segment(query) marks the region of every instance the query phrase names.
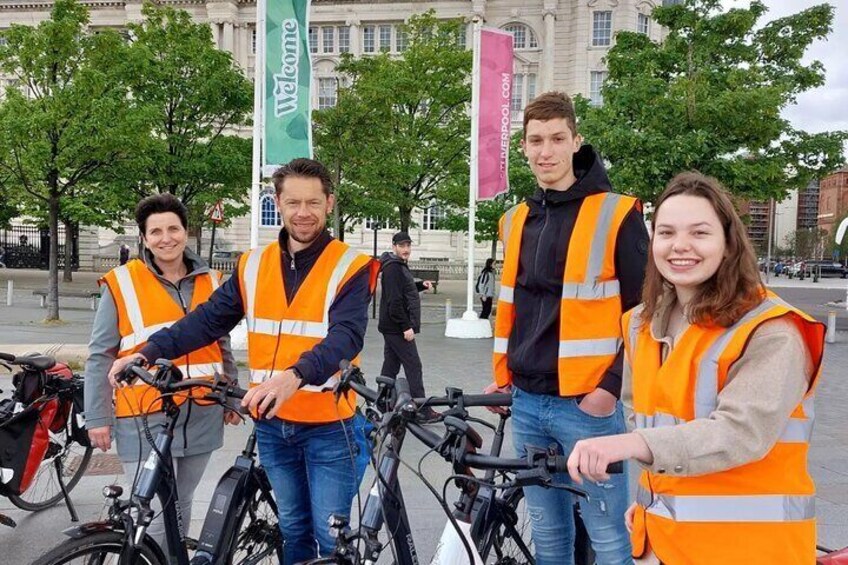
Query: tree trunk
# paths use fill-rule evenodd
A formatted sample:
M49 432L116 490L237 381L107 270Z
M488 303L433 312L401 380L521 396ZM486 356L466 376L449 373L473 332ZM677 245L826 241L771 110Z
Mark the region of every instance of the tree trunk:
M338 232L336 236L339 241L344 242L345 238L345 222L340 216L337 224L338 228Z
M498 239L499 238L495 237L492 239L491 252L490 256L492 259L496 259L497 255L497 249Z
M409 227L411 223L411 214L412 210L405 208L399 208L400 222L400 231L409 233Z
M65 240L63 282L73 282L72 269L72 263L74 244L74 237L73 222L66 220L63 222L65 229Z
M198 256L202 256L202 226L198 224L195 228L196 246L196 252Z
M59 213L59 198L58 191L56 187L58 183L58 173L54 174L51 173L50 186L50 195L48 201L48 213L49 234L50 238L49 247L47 311L46 321L54 321L59 320L59 298L58 263L59 237L58 239Z

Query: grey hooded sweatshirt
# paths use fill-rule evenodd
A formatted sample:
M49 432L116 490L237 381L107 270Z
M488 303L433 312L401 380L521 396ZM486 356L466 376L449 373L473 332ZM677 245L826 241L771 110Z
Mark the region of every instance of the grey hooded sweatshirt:
M143 418L114 418L113 390L108 381L108 372L117 355L121 338L118 326L118 315L114 299L106 285L102 285L100 302L94 321L85 370L85 412L86 428L90 429L110 425L120 459L125 462L137 461L146 457L150 447L145 435ZM204 406L190 402L182 404L174 434L171 456L178 457L196 455L213 451L223 445L223 407L216 405ZM155 266L149 251L145 250L143 257L145 263L177 304L191 305L196 277L211 272L205 262L193 252L186 250L184 257L189 273L175 285L163 277ZM227 377L234 381L239 377L229 342L229 336L218 340L223 356L223 368ZM147 425L153 437L163 428L164 415L160 412L147 415Z

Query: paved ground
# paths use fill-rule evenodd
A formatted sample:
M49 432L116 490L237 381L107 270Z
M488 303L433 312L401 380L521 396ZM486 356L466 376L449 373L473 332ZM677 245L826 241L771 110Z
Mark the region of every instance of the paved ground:
M818 486L817 510L820 541L828 546L848 546L848 427L845 423L848 418L848 383L841 368L848 365L848 334L839 333L837 342L827 347L824 377L816 400L817 424L811 448L810 467ZM454 316L460 315L465 305L463 281L443 281L438 295L424 295L424 330L418 338L429 392L436 393L451 384L473 393L482 389L490 379L489 358L492 342L488 340L457 340L444 338L444 306L446 298L451 300ZM63 325L45 325L40 322L44 315L31 291L45 286L43 272L0 270L0 289L4 289L8 275L15 276L14 307L0 306L0 351L13 345L36 344L42 349L55 344L86 344L93 315L86 300L68 299L62 301ZM64 505L36 514L30 514L16 509L5 499L0 499L0 511L19 521L18 529L0 529L0 565L28 563L62 539L61 530L70 525ZM428 562L445 522L431 495L411 473L404 472L402 483L422 562ZM844 299L846 281L826 278L819 284L778 279L773 288L783 297L819 317L826 317L830 301ZM197 493L192 532L196 535L217 479L239 452L247 435L247 427L228 428L224 448L216 452ZM83 521L95 519L103 513L101 487L122 479L116 475L85 476L72 495ZM372 323L362 358L364 371L371 379L379 370L382 359L382 340ZM439 490L449 471L447 464L429 457L423 465L424 474ZM425 450L411 439L405 447L404 457L413 467ZM95 276L79 273L70 288L89 289L95 286ZM848 329L848 317L844 309L838 309L839 327ZM8 375L0 373L0 389L8 387ZM367 477L363 489L365 493L371 477ZM511 452L511 446L507 445L504 452Z

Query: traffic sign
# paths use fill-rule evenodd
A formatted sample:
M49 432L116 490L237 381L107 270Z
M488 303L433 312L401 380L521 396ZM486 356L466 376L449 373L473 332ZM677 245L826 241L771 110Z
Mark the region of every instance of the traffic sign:
M219 223L224 221L224 209L222 201L218 201L212 208L208 215L209 218L212 222Z

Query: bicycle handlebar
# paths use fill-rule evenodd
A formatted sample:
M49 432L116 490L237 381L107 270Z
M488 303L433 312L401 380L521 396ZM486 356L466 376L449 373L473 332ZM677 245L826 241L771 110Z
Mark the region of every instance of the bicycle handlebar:
M212 394L217 393L222 394L226 397L242 399L248 391L237 386L237 384L218 380L212 381L204 379L181 379L182 375L178 368L174 367L170 361L159 359L150 365L158 368L155 376L143 367L144 361L139 358L122 370L116 377L116 381L128 383L137 378L146 384L155 388L164 394L174 393L197 388L205 388L210 390ZM174 375L180 379L173 380Z

